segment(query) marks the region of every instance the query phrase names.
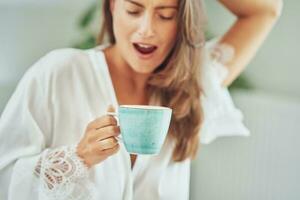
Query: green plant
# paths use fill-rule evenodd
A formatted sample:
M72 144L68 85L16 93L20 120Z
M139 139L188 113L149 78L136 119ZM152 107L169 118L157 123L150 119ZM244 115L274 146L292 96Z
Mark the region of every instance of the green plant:
M79 42L74 45L75 48L84 49L88 49L94 47L96 44L96 34L93 30L93 22L96 21L97 13L101 12L101 4L95 2L91 4L91 5L82 15L79 19L78 26L79 30L82 32L83 38Z

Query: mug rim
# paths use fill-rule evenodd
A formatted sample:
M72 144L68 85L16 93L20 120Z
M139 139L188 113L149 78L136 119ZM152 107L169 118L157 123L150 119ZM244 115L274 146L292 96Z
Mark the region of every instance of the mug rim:
M124 104L126 105L121 105L118 107L122 108L126 108L141 109L156 110L162 110L160 109L168 110L172 110L171 108L162 106L148 105L128 105Z

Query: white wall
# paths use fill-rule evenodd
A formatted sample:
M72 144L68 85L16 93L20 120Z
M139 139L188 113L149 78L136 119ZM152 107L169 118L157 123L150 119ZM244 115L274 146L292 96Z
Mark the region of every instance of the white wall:
M0 79L0 84L13 82L17 79L19 79L27 68L40 57L52 49L72 45L79 36L76 30L76 24L79 16L88 4L86 3L73 3L69 1L67 3L47 3L44 5L40 3L38 4L31 3L20 5L12 4L0 4L0 22L1 26L0 39L0 64L1 68Z
M77 27L78 19L93 0L84 1L58 0L39 1L33 0L0 0L0 113L15 86L24 73L26 69L32 65L39 58L51 50L57 48L73 46L79 38L80 40L80 33Z
M299 122L300 116L300 102L288 98L269 95L264 92L234 91L232 94L237 105L243 112L245 118L244 123L250 129L251 133L250 137L230 137L220 138L208 145L203 145L200 147L198 157L192 164L191 188L190 192L191 200L300 200L300 175L299 171L300 165L300 126Z

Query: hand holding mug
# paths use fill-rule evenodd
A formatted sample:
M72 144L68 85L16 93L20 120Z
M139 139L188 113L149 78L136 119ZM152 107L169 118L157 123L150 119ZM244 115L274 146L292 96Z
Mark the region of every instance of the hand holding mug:
M82 158L87 166L90 167L101 162L110 156L118 152L119 148L118 140L116 138L120 133L120 129L117 124L117 120L113 116L105 115L98 118L88 124L83 138L82 138L77 147L77 153L80 158ZM106 112L114 112L114 107L110 106Z

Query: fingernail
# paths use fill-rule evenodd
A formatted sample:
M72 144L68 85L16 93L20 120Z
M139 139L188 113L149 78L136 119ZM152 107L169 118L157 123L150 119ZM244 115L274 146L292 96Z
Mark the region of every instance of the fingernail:
M107 111L112 112L116 111L115 110L113 106L114 105L110 105L107 107Z

